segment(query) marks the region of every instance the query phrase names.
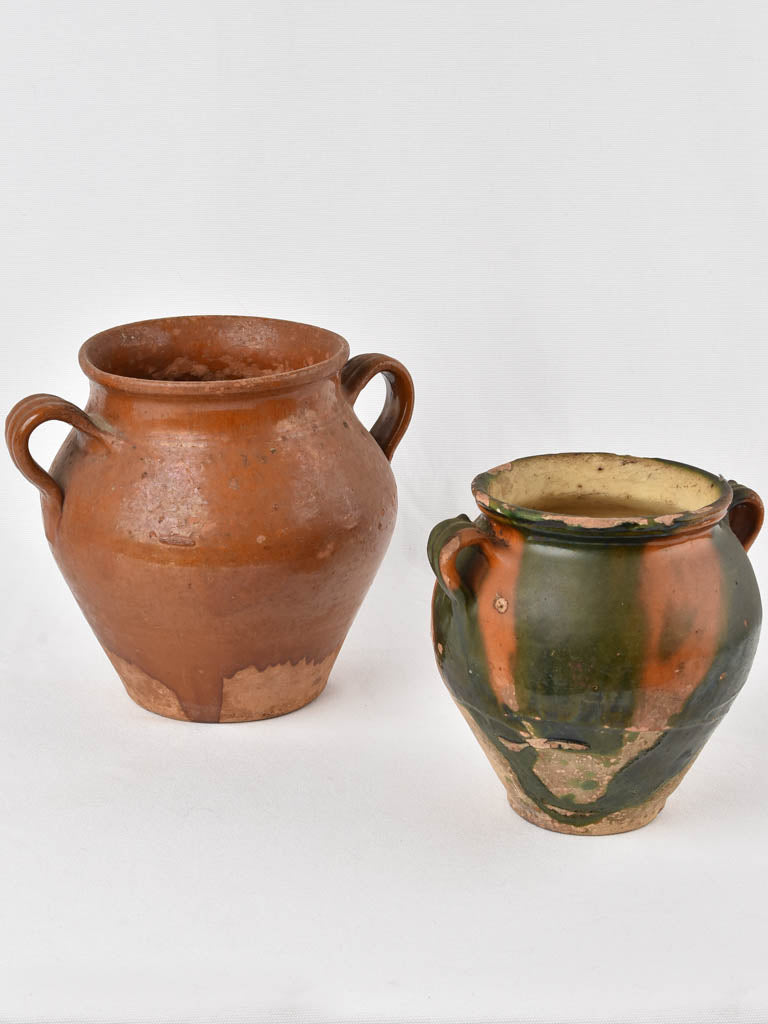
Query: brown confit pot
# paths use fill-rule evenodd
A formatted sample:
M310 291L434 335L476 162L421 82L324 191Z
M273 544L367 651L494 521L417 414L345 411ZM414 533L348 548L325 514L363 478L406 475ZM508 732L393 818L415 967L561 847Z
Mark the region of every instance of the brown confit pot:
M85 411L53 395L34 395L19 402L9 414L5 436L16 466L41 492L45 532L56 560L81 609L134 701L147 709L172 718L200 722L235 722L278 716L302 707L320 694L350 626L387 549L396 518L396 486L389 462L412 417L413 385L407 370L396 360L377 353L350 358L346 340L324 329L286 321L234 316L195 316L152 320L116 327L90 338L80 350L80 365L92 383ZM54 418L73 426L48 474L31 458L27 440L36 426ZM380 372L388 385L384 409L369 434L352 408L364 386Z

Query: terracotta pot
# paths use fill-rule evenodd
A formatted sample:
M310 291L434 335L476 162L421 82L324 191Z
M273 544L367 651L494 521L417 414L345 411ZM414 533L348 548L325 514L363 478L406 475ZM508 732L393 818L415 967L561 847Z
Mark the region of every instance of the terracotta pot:
M438 667L448 688L506 788L511 805L522 817L547 829L578 834L606 834L638 828L655 818L742 687L754 657L762 615L758 588L746 552L763 522L763 504L754 492L696 468L673 462L590 453L543 456L517 460L476 477L472 489L481 514L473 525L465 515L444 521L432 531L428 551L438 581L433 598L433 634Z
M278 716L302 707L321 693L342 643L387 548L396 518L396 486L389 462L410 421L413 402L412 378L398 361L377 353L349 359L348 343L336 334L303 324L240 316L201 316L148 321L117 327L92 337L80 350L80 365L92 383L86 411L51 395L34 395L18 403L8 417L6 439L17 467L41 492L46 535L64 577L131 697L145 708L167 717L200 722L234 722ZM37 425L53 418L73 425L48 474L32 460L28 438ZM370 379L381 372L388 386L384 408L370 434L356 418L352 404Z

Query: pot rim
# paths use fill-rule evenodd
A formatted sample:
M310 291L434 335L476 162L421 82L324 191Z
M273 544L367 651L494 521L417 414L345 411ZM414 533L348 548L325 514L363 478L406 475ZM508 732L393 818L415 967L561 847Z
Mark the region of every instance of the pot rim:
M733 500L732 486L724 477L685 463L654 457L638 457L605 452L565 452L530 456L510 461L479 474L472 482L472 492L480 510L497 521L545 534L567 534L571 539L596 540L661 537L684 532L696 532L711 527L725 516ZM620 465L635 464L657 468L662 467L694 474L717 489L718 493L714 500L700 507L661 514L645 514L618 516L580 515L546 511L506 501L492 495L494 478L524 463L561 459L594 459L617 460Z
M78 356L79 365L89 379L109 389L140 395L175 397L205 396L214 397L253 392L291 389L333 375L348 361L350 350L346 339L332 331L309 324L281 319L234 314L200 314L146 319L114 326L91 336L81 345ZM181 326L192 321L251 322L255 325L278 327L304 328L327 340L331 349L331 355L305 366L293 369L223 380L182 381L149 379L114 373L103 369L96 364L97 350L107 339L112 340L118 332L157 326Z

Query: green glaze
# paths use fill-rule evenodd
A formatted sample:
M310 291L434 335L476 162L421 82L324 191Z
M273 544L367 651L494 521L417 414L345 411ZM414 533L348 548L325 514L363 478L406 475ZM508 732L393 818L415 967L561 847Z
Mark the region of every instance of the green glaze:
M544 827L573 832L621 831L635 826L632 814L663 800L687 770L745 682L756 649L761 619L759 591L744 548L731 530L727 516L687 538L688 519L669 528L669 544L683 544L674 554L681 574L654 580L655 568L664 555L659 525L618 537L575 529L539 531L532 524L481 515L473 525L465 515L438 524L429 538L429 557L438 579L433 598L433 633L438 666L449 691L470 721L507 786L513 806ZM499 643L488 631L497 629L489 601L513 589L514 593L497 636L515 638L498 660ZM439 560L454 538L465 545L454 558L459 588L446 587ZM492 652L513 683L514 701L497 691L489 664ZM707 587L719 596L709 599L707 618L702 618L700 594ZM679 679L689 680L681 696Z
M525 548L517 592L526 596L516 603L517 658L513 667L522 713L530 717L620 729L630 721L634 702L633 682L639 676L643 655L644 610L632 597L637 588L639 549L630 545L591 546L575 555L568 547L533 535Z

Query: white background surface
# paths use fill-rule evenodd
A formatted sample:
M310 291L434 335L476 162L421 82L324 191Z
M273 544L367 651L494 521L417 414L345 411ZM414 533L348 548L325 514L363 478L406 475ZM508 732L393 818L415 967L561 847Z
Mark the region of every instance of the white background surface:
M763 1021L768 1019L766 944L768 645L764 644L744 693L660 818L645 831L597 840L548 834L520 821L439 680L429 644L426 534L435 521L471 508L470 480L477 472L526 453L588 449L660 455L701 465L767 492L768 12L764 4L740 2L176 3L15 3L2 6L2 407L31 392L50 391L84 404L87 388L75 362L78 344L96 330L143 317L200 312L251 313L309 321L344 333L355 352L383 350L405 361L417 381L417 415L394 461L402 508L391 551L348 639L323 697L284 720L225 727L179 725L133 706L75 606L45 546L36 493L4 459L0 867L0 1020L5 1021L644 1021ZM48 424L35 434L34 453L49 462L66 428ZM377 382L358 403L369 424L384 392ZM768 536L752 549L759 580L768 580Z

